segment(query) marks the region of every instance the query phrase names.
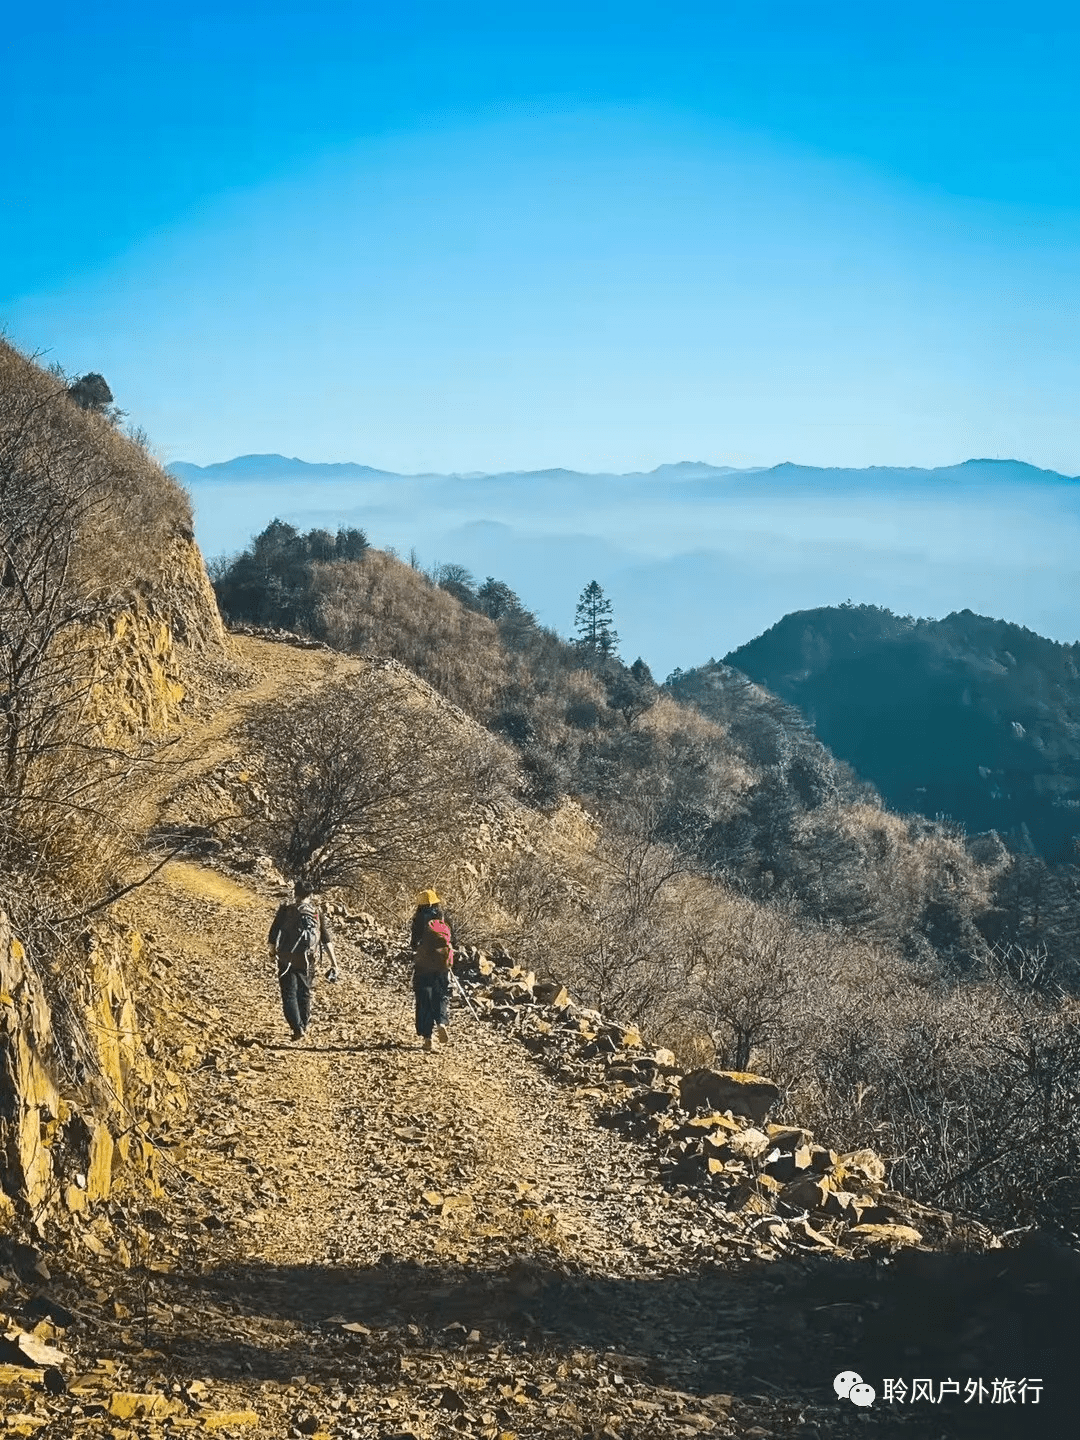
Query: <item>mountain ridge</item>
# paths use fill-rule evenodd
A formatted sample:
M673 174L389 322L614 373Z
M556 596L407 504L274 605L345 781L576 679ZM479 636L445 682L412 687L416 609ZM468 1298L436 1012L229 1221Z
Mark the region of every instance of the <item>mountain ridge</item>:
M710 479L716 477L773 476L786 479L807 476L845 478L864 476L878 478L885 476L983 481L991 477L1005 482L1028 481L1076 483L1080 478L1013 459L970 458L956 464L933 467L875 465L862 467L838 466L813 466L787 460L772 466L735 467L700 461L667 462L648 471L589 471L563 467L460 472L454 471L399 472L350 461L338 462L309 461L272 452L263 454L248 454L203 466L184 461L174 461L166 468L180 479L193 480L385 478L399 480L453 480L570 478L575 479Z

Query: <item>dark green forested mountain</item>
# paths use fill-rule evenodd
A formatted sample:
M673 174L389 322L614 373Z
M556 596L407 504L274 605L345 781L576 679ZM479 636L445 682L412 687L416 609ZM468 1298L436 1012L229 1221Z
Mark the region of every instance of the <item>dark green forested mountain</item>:
M762 635L726 656L726 663L799 708L826 747L874 784L892 808L933 816L945 813L972 833L996 828L1017 850L1033 849L1050 861L1075 859L1074 840L1080 829L1080 644L1060 645L1019 626L962 611L938 620L918 620L865 604L790 613Z

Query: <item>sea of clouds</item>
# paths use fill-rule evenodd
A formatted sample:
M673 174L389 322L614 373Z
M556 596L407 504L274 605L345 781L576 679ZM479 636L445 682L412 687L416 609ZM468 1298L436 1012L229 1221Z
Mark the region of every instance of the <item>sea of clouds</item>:
M1018 623L1063 643L1080 639L1080 480L1010 461L977 461L935 470L888 469L830 470L790 465L747 471L685 463L627 476L554 470L487 475L395 475L358 465L310 464L277 456L249 456L215 466L172 465L195 501L197 536L207 556L234 553L276 516L302 528L360 525L377 548L391 547L426 568L451 561L466 566L480 581L490 574L510 584L544 624L570 635L577 597L588 580L598 580L612 600L624 660L644 656L658 677L727 653L795 610L852 601L886 606L898 613L938 617L962 608Z

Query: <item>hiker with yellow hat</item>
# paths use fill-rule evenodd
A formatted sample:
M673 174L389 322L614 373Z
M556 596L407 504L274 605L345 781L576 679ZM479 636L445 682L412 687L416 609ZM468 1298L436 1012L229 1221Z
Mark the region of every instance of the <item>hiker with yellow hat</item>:
M454 956L451 929L436 891L430 889L419 892L416 897L416 909L412 920L410 942L414 957L414 967L412 981L415 998L415 1022L417 1035L422 1039L425 1053L433 1050L432 1034L442 1043L448 1043L448 1012L451 968Z

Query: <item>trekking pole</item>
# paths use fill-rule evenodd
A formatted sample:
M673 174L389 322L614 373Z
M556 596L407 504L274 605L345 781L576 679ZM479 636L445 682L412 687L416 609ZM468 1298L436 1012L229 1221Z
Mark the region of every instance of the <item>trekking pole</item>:
M451 969L450 974L451 980L458 994L475 1018L479 1021L480 1017L479 1014L469 999L455 973Z

